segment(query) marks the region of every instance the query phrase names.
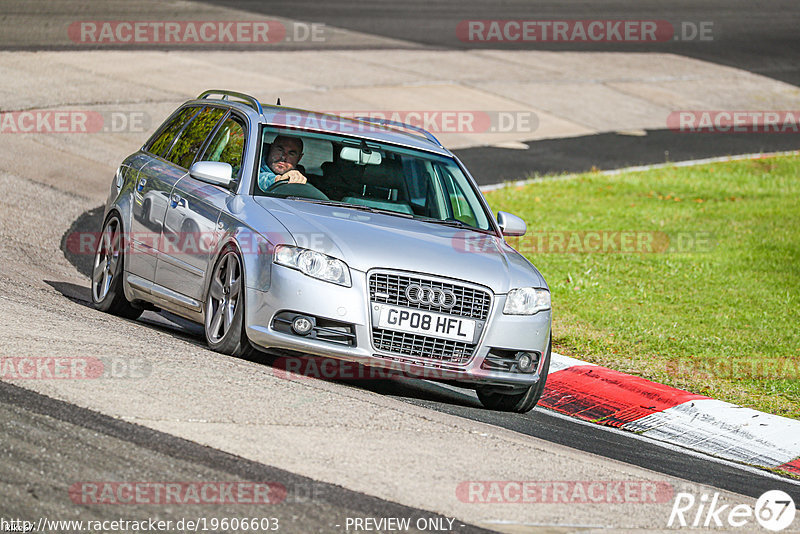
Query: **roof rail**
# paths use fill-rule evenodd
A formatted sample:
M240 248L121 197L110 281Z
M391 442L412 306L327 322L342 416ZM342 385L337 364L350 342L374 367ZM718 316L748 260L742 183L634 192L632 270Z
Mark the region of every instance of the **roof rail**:
M198 96L198 99L205 99L210 97L210 95L221 95L221 100L229 100L229 97L233 97L242 100L260 114L263 114L263 110L261 104L255 97L242 93L225 90L207 90Z
M354 117L357 120L374 123L386 126L393 126L407 129L423 134L425 138L443 149L444 147L433 134L422 128L402 122L370 117Z

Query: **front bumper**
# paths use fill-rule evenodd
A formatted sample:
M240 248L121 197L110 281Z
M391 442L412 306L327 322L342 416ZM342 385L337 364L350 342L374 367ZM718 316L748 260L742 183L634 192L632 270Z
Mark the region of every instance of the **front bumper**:
M539 382L550 338L551 316L550 310L530 316L511 316L502 314L506 295L494 295L485 327L472 357L464 363L442 362L432 358L408 357L375 349L372 340L372 318L368 282L369 274L351 269L352 287L344 287L314 279L292 269L272 264L269 292L249 287L246 291L246 332L251 342L262 349L281 349L354 362L367 366L400 370L411 376L476 384L518 387L526 387ZM277 314L288 311L299 313L351 325L355 338L354 347L301 336L275 329L274 319ZM532 352L541 355L534 372L525 373L482 369L484 361L491 350Z

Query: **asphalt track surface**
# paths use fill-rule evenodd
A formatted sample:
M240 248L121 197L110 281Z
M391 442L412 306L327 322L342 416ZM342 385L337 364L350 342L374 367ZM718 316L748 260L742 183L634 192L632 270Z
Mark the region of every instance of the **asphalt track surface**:
M663 2L659 0L587 2L582 0L540 1L513 0L498 2L444 0L433 2L417 0L403 2L338 0L322 2L315 0L201 0L202 4L215 8L236 9L270 18L280 17L345 29L387 39L379 46L462 50L483 49L605 52L670 53L737 68L800 87L800 32L800 3L794 0L771 0L755 3L745 0L720 0ZM723 134L689 134L663 130L651 130L633 135L612 132L589 136L528 141L529 150L488 147L467 148L456 152L482 186L526 178L533 174L576 172L732 155L783 151L800 149L800 134ZM677 39L663 42L464 42L456 31L460 23L472 20L636 20L665 21L676 28ZM7 14L26 14L45 23L50 14L74 16L72 4L32 3L4 0L0 5ZM34 36L29 41L7 42L3 48L10 50L89 50L95 48L158 49L165 47L131 45L51 44ZM136 3L95 5L80 12L87 17L103 20L128 19L137 12ZM711 24L710 40L683 39L682 24L695 25ZM356 39L337 44L325 42L310 45L322 49L372 47L376 44ZM223 44L202 45L203 49L253 50L258 48ZM283 42L279 50L309 49L309 43L296 44ZM177 5L171 13L174 17L192 18ZM180 45L181 50L193 49L191 45ZM264 49L276 49L272 44Z
M756 154L798 150L800 146L800 134L695 134L679 133L668 130L650 130L644 135L630 135L619 133L607 133L585 136L542 140L524 143L530 148L525 150L491 147L476 147L454 151L480 185L490 185L512 180L520 180L536 175L588 172L594 170L610 170L634 166L686 161L742 154Z
M710 484L719 488L754 497L758 496L770 489L781 489L800 500L800 483L780 478L756 469L745 469L731 462L714 460L703 455L690 454L679 448L672 448L650 439L639 438L629 433L595 426L538 408L525 415L489 411L482 408L474 392L450 387L432 382L408 379L370 380L338 381L350 386L397 398L406 402L445 413L489 424L570 447L694 482ZM147 311L141 320L198 345L204 344L202 327L170 314L163 315ZM103 209L98 208L82 215L64 235L100 227ZM91 269L91 257L70 253L64 240L62 247L66 257L78 271L88 276ZM82 288L58 286L57 289L70 298L90 307L88 291ZM259 355L256 362L269 367L274 359L266 355Z
M330 532L345 524L347 517L399 517L411 519L412 525L422 518L443 521L444 517L313 480L273 467L254 462L214 449L65 403L7 383L0 382L0 421L17 428L13 439L4 439L0 445L5 460L0 465L3 478L17 489L25 484L29 486L27 494L12 493L4 496L5 504L19 516L68 518L75 505L62 489L97 472L132 473L135 480L228 481L280 484L286 490L285 499L272 505L262 505L257 513L278 519L281 532ZM235 505L173 507L160 513L158 519L176 521L184 517L253 517L252 505L241 504ZM125 510L127 520L141 520L154 515L147 505L140 504ZM468 534L492 532L456 521L453 525L453 532ZM119 511L93 506L93 513L98 520L119 518ZM30 464L34 464L41 474L31 480ZM59 468L55 471L50 464L54 458L59 458ZM77 505L89 510L90 504Z
M700 455L690 455L685 451L672 448L644 438L636 439L627 433L580 422L544 409L536 409L524 415L495 412L483 409L474 394L468 390L457 391L434 383L409 379L390 383L359 384L359 387L372 388L377 392L398 397L408 402L447 413L494 425L594 454L621 461L687 480L703 483L752 497L756 497L771 489L780 489L793 496L796 501L800 494L800 485L771 476L765 476L752 472L743 472L740 466L727 462L716 462Z
M797 29L800 24L800 4L793 0L769 0L756 3L746 0L681 0L666 2L660 0L587 2L583 0L547 1L509 0L501 2L487 2L480 0L408 1L376 0L368 2L345 0L320 2L313 0L203 0L208 4L238 8L267 15L289 17L392 38L426 46L449 49L487 48L516 50L652 52L677 54L752 71L800 86L800 61L797 55L800 45ZM483 42L477 43L461 41L455 31L459 23L468 20L665 20L675 27L685 23L712 22L711 40L678 40L648 43L602 42Z
M472 391L423 380L397 378L389 380L336 380L341 384L396 398L411 404L507 429L516 432L690 481L705 484L755 498L769 490L781 489L800 502L800 482L779 477L758 469L745 469L732 462L714 459L624 432L583 422L540 408L523 415L485 410ZM108 434L156 452L181 451L180 458L215 469L232 469L235 464L227 454L161 433L117 420L0 382L0 397L4 397L20 408ZM354 509L334 511L340 515L360 510L361 515L391 516L394 504L365 496L368 504L353 505L356 493L314 482L281 470L245 461L248 469L260 466L259 476L247 480L277 480L289 487L307 487L312 484L319 484L325 494L336 494L335 504L343 509L348 502ZM201 327L174 315L147 312L139 321L201 346L205 343ZM84 305L91 306L89 302L74 296L83 294L82 288L58 286L59 290ZM274 356L258 353L252 361L271 368ZM408 518L410 513L425 516L424 511L401 507L409 511L395 516Z
M709 484L719 488L749 496L756 497L771 489L781 489L800 502L800 482L783 479L756 469L745 470L735 463L712 459L700 454L690 454L680 448L667 446L650 439L635 437L629 433L601 427L579 421L539 408L525 415L496 412L482 408L474 392L427 381L400 378L391 380L340 380L336 382L400 399L406 402L445 413L489 424L570 447L694 482ZM141 320L198 345L205 344L202 327L173 315L147 312ZM98 208L82 215L64 236L101 225L102 210ZM91 269L90 258L72 253L62 244L65 255L78 271L88 275ZM66 296L90 306L87 292L80 287L56 287ZM270 356L259 354L256 358L257 363L270 367L274 359Z
M451 49L482 48L512 50L587 51L672 53L741 69L800 86L800 32L800 3L793 0L770 0L756 4L745 0L721 0L664 2L659 0L591 2L579 0L533 2L522 0L496 2L447 0L438 2L414 1L400 3L382 0L365 3L352 1L315 2L309 1L205 0L210 4L238 8L267 15L291 17L438 48ZM606 134L528 142L529 150L481 147L455 151L481 185L526 178L533 174L576 172L707 158L727 155L784 151L800 149L800 134L687 134L664 130L651 130L644 135ZM683 23L712 22L713 33L710 41L695 40L648 43L594 42L590 43L496 42L471 43L460 40L456 32L459 23L466 20L665 20L677 28Z
M485 2L481 0L412 0L408 1L378 0L363 2L352 0L199 0L197 2L224 9L237 9L267 17L281 17L312 23L323 23L330 26L396 40L381 45L390 48L479 49L567 51L671 53L742 69L800 86L800 61L796 53L800 46L800 4L793 0L767 0L756 3L746 0L679 0L667 3L660 0L587 2L583 0L545 1L511 0L500 2ZM553 21L560 20L608 21L632 20L667 22L674 30L674 40L648 42L590 42L474 41L462 40L457 30L459 23L477 20ZM114 48L114 45L57 43L40 33L51 16L81 17L85 20L141 19L149 7L143 2L115 2L78 5L74 2L54 2L1 0L0 8L5 15L24 15L26 22L34 21L29 32L16 40L5 40L1 48L9 50L32 50ZM373 43L350 41L338 45L324 42L311 45L323 48L341 46L345 48L374 47ZM192 14L185 7L176 3L165 12L179 19L190 19ZM692 30L680 28L706 24L711 30L705 38L691 37ZM128 49L154 49L171 47L126 43L117 47ZM213 48L254 50L259 47L220 43ZM296 44L283 42L280 49L309 49L308 43ZM264 49L275 49L275 45L265 45ZM180 50L193 47L181 45Z
M636 46L608 43L597 45L561 44L525 45L524 49L672 52L749 70L800 86L798 21L800 8L797 2L764 2L755 9L750 2L644 2L606 2L601 5L575 1L542 3L514 1L495 6L472 0L468 2L407 2L397 5L387 2L206 2L268 14L308 20L439 48L469 48L455 37L454 25L465 19L617 19L664 19L671 22L715 20L720 38L712 43L674 43ZM290 488L320 483L274 468L87 410L0 382L1 420L15 424L25 439L18 442L2 441L4 479L26 478L46 462L64 461L64 480L77 480L66 475L100 464L112 470L127 468L145 480L166 473L207 480L229 477L244 480L281 480ZM373 391L419 406L486 423L692 481L700 482L754 497L770 489L782 489L800 501L799 484L663 446L654 442L575 421L538 409L524 416L491 412L480 408L473 394L428 382L399 380L348 384L352 387ZM665 131L650 131L644 136L613 134L529 143L529 150L477 148L457 152L475 175L493 176L492 181L520 178L530 172L569 172L738 153L798 149L797 136L710 136L706 142ZM331 485L320 485L322 497L311 502L297 498L282 514L303 518L302 528L281 528L290 532L329 531L331 519L348 515L414 517L434 515ZM142 321L200 346L203 337L194 325L148 313ZM26 495L10 495L7 503L20 503L38 514L57 481L47 480ZM100 225L100 210L92 210L76 221L71 230L95 231ZM66 296L87 305L86 288L54 284ZM50 507L69 509L70 503L49 501ZM73 257L75 268L84 273L88 267ZM457 532L484 532L467 524ZM512 48L516 45L484 45L488 47ZM90 456L79 453L83 449L94 451Z

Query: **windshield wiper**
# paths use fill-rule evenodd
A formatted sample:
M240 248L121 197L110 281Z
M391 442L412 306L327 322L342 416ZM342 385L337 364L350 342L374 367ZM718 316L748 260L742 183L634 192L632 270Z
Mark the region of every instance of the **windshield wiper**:
M495 235L491 230L487 230L475 227L464 222L456 219L439 219L428 217L421 217L420 220L431 223L459 228L463 228L469 230L482 233L490 234Z
M348 204L337 201L317 199L299 196L287 196L285 197L279 197L291 200L299 200L317 204L335 206L348 206Z

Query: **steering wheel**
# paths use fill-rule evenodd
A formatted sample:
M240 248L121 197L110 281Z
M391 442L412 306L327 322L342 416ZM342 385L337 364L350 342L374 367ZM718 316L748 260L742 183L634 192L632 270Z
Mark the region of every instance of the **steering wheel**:
M282 180L274 183L268 188L266 192L282 196L294 196L318 200L329 200L329 198L321 191L310 183L291 183L287 180Z
M281 180L275 182L267 188L266 192L273 192L274 190L278 189L282 186L291 184L288 180Z

